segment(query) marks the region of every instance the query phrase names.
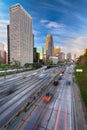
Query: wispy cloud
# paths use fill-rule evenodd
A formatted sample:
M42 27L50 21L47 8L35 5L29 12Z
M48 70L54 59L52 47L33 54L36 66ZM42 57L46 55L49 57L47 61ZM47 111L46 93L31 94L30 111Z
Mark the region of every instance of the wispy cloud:
M34 35L36 35L36 36L40 34L40 32L36 30L33 30Z
M64 50L66 52L72 52L72 54L76 54L78 56L82 54L83 54L84 50L84 48L87 48L87 34L82 34L84 35L80 35L71 39L69 39L63 42L61 45L62 50Z
M39 21L42 23L48 23L49 21L50 20L43 19Z
M56 2L63 4L63 5L71 7L72 6L70 2L69 4L69 1L65 0L56 0Z
M57 22L52 21L43 19L39 21L44 25L42 26L45 26L47 28L54 28L58 29L59 28L63 28L64 26L64 25Z

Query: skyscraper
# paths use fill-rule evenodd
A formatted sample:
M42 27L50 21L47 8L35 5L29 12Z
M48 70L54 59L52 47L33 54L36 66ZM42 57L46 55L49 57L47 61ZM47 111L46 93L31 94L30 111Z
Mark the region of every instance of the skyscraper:
M4 49L4 44L2 43L0 43L0 64L5 64L6 62L6 51Z
M10 64L10 36L9 25L7 25L7 45L8 49L7 47L8 51L8 64Z
M84 54L87 54L87 48L84 49Z
M33 63L33 41L32 26L32 18L23 8L20 4L17 4L10 7L10 58L11 62L13 58L16 60L20 61L22 66L23 65L26 63Z
M60 52L58 55L58 60L63 62L65 59L65 53L64 52Z
M53 56L54 54L54 46L53 39L52 35L48 34L46 38L46 59L48 60L50 56Z
M70 61L71 61L72 57L71 58L71 53L67 53L67 60Z
M40 60L43 60L44 52L44 48L43 47L41 48L37 48L37 52L40 53Z
M60 54L61 49L59 47L55 47L57 48L54 48L54 56L58 56L59 52Z

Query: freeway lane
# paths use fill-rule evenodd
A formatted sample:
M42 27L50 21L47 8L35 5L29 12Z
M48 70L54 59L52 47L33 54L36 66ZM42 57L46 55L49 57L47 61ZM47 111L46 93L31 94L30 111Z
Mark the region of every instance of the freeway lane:
M67 68L62 79L59 84L58 89L57 89L53 99L52 100L52 101L47 104L48 103L45 103L45 107L46 111L44 113L44 109L42 112L41 109L43 108L44 104L44 102L40 102L36 109L35 110L29 118L28 120L25 120L24 124L21 128L21 130L74 130L74 126L73 109L73 105L72 107L73 102L72 89L73 86L72 81L73 83L72 78L73 66L69 66L71 67L67 67ZM40 121L38 120L38 116L39 114L40 116L40 110L42 113L42 117ZM39 125L38 122L38 121L39 121Z
M44 86L44 82L45 84L48 79L47 79L43 81L42 80L33 85L27 89L24 90L26 91L23 91L18 95L13 98L13 99L8 102L7 101L7 106L5 103L4 108L2 105L2 112L0 116L0 123L1 127L7 120L8 122L8 118L9 119L19 111L19 109L21 109L24 104L29 101L29 97L39 89L37 88L40 88L43 84Z
M23 110L24 105L29 102L36 92L40 91L38 90L40 89L48 83L49 83L48 81L51 81L57 73L56 70L58 70L60 72L61 69L57 68L54 68L44 71L41 70L41 73L39 70L39 73L35 73L30 76L26 75L26 77L24 80L23 77L19 80L17 80L17 83L15 80L15 79L11 81L11 80L8 82L7 83L8 85L12 85L10 84L14 82L16 82L16 85L17 85L14 92L8 95L9 96L5 95L5 96L8 99L6 103L3 103L5 104L1 106L0 111L1 112L0 115L1 113L0 118L0 127L1 127L17 114L22 108ZM3 89L2 87L0 88L4 93L5 91L4 92L5 88L5 85ZM46 74L43 76L46 76L42 78L43 74ZM7 87L9 88L12 86ZM2 84L4 84L3 82ZM50 77L50 80L49 79Z

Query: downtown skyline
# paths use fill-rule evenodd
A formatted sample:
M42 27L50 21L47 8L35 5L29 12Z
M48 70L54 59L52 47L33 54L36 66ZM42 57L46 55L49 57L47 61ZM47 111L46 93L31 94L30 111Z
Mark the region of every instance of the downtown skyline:
M86 7L87 1L85 0L62 0L53 0L49 2L48 0L43 0L45 1L39 0L38 1L32 0L11 0L13 1L7 0L9 1L3 0L5 1L0 0L0 42L8 43L7 42L7 36L6 38L7 32L7 25L9 22L9 7L17 3L21 4L26 11L32 16L33 20L33 24L34 42L34 46L37 47L44 47L45 49L46 39L46 35L48 34L52 34L54 41L54 47L59 46L62 50L62 51L66 53L71 52L72 54L76 53L77 56L83 54L83 50L87 47L87 14Z

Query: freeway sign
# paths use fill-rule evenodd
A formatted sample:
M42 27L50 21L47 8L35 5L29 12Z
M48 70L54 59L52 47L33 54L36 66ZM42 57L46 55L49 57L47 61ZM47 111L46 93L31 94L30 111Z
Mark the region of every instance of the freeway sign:
M76 72L83 72L83 69L76 69Z

